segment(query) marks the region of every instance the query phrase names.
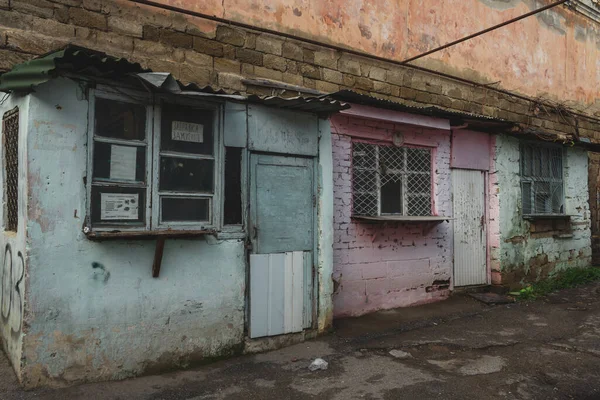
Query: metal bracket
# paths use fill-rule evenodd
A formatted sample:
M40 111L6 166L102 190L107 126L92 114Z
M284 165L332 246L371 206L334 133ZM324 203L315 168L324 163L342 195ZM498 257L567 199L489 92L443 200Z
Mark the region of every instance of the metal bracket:
M158 237L156 244L155 254L153 263L152 268L152 278L158 278L160 271L161 267L164 248L165 243L166 239L165 237Z

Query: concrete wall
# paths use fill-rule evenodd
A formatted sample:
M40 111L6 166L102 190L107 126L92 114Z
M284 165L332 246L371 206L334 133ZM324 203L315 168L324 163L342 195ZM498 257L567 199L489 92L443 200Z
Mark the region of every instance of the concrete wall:
M496 137L494 163L492 167L491 192L498 194L497 198L492 197L492 205L499 205L499 219L498 230L492 230L492 262L493 280L515 286L547 277L555 271L571 267L588 267L591 261L590 211L588 201L588 154L583 150L571 147L567 148L563 166L564 170L565 212L573 216L567 221L545 220L527 221L522 218L521 191L519 171L520 160L519 139L502 135Z
M600 141L595 113L600 77L596 72L598 23L570 9L559 7L423 59L416 64L490 85L476 86L412 68L332 50L322 46L216 23L123 0L90 1L66 0L33 1L19 0L0 0L0 70L5 70L36 55L73 43L127 58L160 72L170 72L183 81L256 94L275 94L273 89L245 82L242 78L265 78L324 92L350 89L413 105L434 104L454 110L465 111L506 119L559 135L574 134L572 121L564 116L564 107L580 109L595 119L577 117L579 134ZM280 0L266 4L253 0L198 1L192 0L160 0L181 7L294 34L314 40L346 46L393 59L402 59L529 11L547 3L529 0L473 0L425 1L407 0L392 3L383 1L307 2ZM530 98L519 98L500 92L498 88L524 94ZM539 105L545 99L556 100L553 104Z
M359 315L378 310L412 305L443 299L449 295L452 273L452 225L446 221L434 226L423 223L367 223L351 219L352 205L352 136L374 140L391 142L392 134L396 129L405 133L405 143L432 146L434 150L434 194L435 210L438 215L452 216L450 162L450 132L441 130L412 128L407 125L388 123L335 115L332 119L333 145L334 208L334 315L338 317Z
M19 210L17 232L5 232L5 186L4 164L0 164L2 168L0 175L0 193L2 193L4 209L0 213L2 232L0 236L0 247L2 251L2 265L0 271L0 340L17 374L21 373L22 347L23 338L27 331L27 323L24 319L24 310L26 298L27 283L26 278L28 273L27 266L26 241L26 217L28 204L27 191L27 152L28 110L29 98L15 95L11 95L0 107L0 118L6 112L19 106L19 167L18 206ZM2 154L4 154L4 140L2 140Z
M90 241L81 233L86 202L87 118L87 100L78 85L68 79L58 79L44 85L31 95L28 140L28 162L26 166L29 198L27 230L28 297L25 313L29 328L23 344L24 350L21 377L26 386L90 380L117 379L189 364L196 360L222 356L241 350L243 340L245 275L244 245L241 239L219 240L209 237L186 240L167 240L159 279L152 278L151 269L155 246L155 241Z

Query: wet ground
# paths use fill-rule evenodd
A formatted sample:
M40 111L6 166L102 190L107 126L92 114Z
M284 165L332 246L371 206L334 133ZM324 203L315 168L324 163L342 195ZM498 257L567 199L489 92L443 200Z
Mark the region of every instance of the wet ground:
M0 357L0 399L128 399L244 399L501 399L600 399L600 283L555 293L543 300L497 306L488 306L464 295L458 295L443 303L377 313L364 317L337 321L335 333L319 339L268 353L241 357L191 370L118 382L90 384L62 389L25 392L19 388L7 362ZM316 356L328 361L328 369L311 372L307 367Z

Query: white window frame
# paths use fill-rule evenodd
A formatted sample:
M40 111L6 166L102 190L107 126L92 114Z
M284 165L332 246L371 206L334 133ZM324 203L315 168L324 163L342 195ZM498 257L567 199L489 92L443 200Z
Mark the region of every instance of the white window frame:
M223 131L223 104L217 103L174 98L169 96L153 96L135 91L100 85L95 89L89 89L88 110L88 132L86 222L84 233L89 234L95 232L114 232L151 234L157 232L169 231L173 233L195 231L215 231L221 228L222 222L221 210L223 197L222 192L222 177L224 165ZM180 156L187 158L214 160L213 193L202 194L173 192L167 193L167 197L200 198L210 198L209 213L209 221L178 221L160 222L160 198L166 194L159 191L160 161L160 154ZM161 130L162 102L170 104L179 104L204 110L210 110L214 112L213 125L213 156L198 155L161 151ZM102 179L93 179L94 169L93 165L95 146L95 141L118 144L144 146L146 147L145 185ZM144 222L122 222L97 224L92 221L92 186L103 186L103 182L117 183L108 186L146 188ZM95 112L96 98L146 105L146 135L144 141L135 141L98 137L95 133Z
M400 207L401 211L398 213L383 213L381 209L381 178L379 173L380 167L380 158L379 156L381 147L395 147L391 144L372 143L359 141L353 141L351 150L352 162L352 187L354 180L354 146L357 144L369 145L375 147L375 166L377 194L377 214L372 216L382 217L389 216L411 216L408 212L408 200L409 194L407 190L408 184L408 176L415 173L408 171L407 149L412 148L429 151L430 159L429 161L430 189L429 193L430 205L429 213L425 216L434 216L434 192L433 188L434 158L434 149L428 146L408 145L399 146L403 151L403 169L392 171L396 175L400 175L401 179L401 192ZM359 217L364 215L355 213L354 206L354 200L355 192L352 188L352 215ZM422 196L426 193L420 193Z

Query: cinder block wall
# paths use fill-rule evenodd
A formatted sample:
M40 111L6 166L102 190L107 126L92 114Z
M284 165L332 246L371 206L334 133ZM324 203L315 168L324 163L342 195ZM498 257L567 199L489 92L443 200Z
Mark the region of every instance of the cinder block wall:
M438 215L452 216L449 160L450 156L450 132L417 129L399 125L337 116L332 121L333 144L334 204L334 316L356 316L379 310L419 304L445 298L449 295L452 275L452 231L450 223L444 222L432 228L422 223L387 223L367 223L352 219L352 150L351 137L343 132L361 133L390 140L393 130L403 130L409 138L412 134L418 141L435 147L435 157L433 170L435 207Z
M572 135L575 131L572 122L564 116L564 109L538 105L538 99L526 100L498 92L492 89L502 83L486 87L476 86L413 69L329 49L325 47L216 23L122 0L0 0L0 71L9 69L16 64L69 43L73 43L128 58L156 71L170 72L183 81L223 88L228 90L260 94L274 94L274 89L244 83L242 78L265 78L326 92L350 89L385 99L404 100L411 105L437 105L454 110L465 111L496 117L541 128L551 133ZM578 122L579 135L600 139L600 134L594 127L595 122L583 119ZM485 81L480 72L477 79Z

